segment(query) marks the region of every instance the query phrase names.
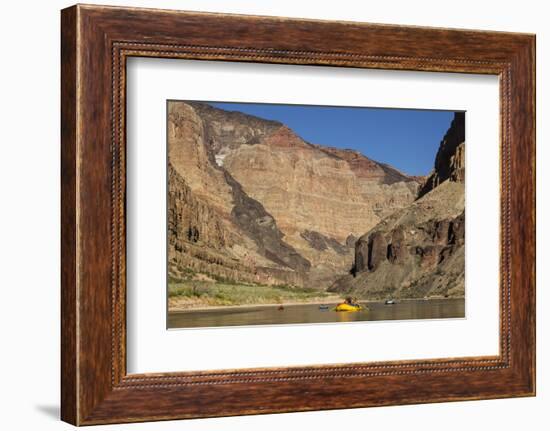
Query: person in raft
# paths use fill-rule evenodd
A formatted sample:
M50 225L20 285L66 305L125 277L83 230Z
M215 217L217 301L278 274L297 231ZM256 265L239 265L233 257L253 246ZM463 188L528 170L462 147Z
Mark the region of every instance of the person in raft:
M357 298L353 297L346 297L344 303L349 305L352 306L356 307L360 306L357 302Z

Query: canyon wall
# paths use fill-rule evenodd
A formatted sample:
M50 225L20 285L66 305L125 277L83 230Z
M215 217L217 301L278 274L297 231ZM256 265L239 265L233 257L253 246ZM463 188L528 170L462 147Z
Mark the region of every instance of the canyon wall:
M203 103L170 101L169 106L168 130L169 174L169 272L175 278L189 265L195 270L239 281L253 281L271 284L283 283L325 289L350 268L355 258L355 240L394 212L411 204L417 196L420 185L417 178L410 177L387 165L374 161L355 151L320 146L305 141L282 123L235 112L218 109Z
M442 297L463 297L465 292L464 280L465 268L465 222L464 113L457 113L439 147L432 172L421 186L418 197L414 202L390 215L360 237L355 244L354 264L349 274L343 275L330 287L330 291L371 299Z

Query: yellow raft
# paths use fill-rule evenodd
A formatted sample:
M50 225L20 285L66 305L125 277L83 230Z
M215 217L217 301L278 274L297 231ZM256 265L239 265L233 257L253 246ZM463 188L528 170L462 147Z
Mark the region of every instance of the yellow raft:
M340 312L354 312L362 310L362 309L361 305L355 304L341 303L336 306L334 310Z

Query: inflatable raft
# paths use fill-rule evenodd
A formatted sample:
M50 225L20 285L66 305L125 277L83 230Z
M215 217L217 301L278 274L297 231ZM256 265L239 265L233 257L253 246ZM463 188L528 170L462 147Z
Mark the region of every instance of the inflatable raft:
M338 312L354 312L362 310L362 306L358 304L341 303L336 306L334 310Z

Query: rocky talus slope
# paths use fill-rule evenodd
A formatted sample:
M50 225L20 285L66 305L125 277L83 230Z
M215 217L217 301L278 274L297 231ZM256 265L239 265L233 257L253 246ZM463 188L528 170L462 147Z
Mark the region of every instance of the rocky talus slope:
M306 142L282 123L214 108L209 105L196 102L170 102L168 123L169 163L169 188L168 205L170 274L177 278L186 268L239 281L255 281L263 283L287 283L325 289L337 278L348 270L354 258L354 245L357 238L397 210L409 205L417 197L419 182L389 166L371 160L355 151L324 147Z
M464 278L465 258L464 254L465 224L464 163L464 113L457 113L449 129L441 143L436 157L434 169L420 189L418 199L410 205L395 212L368 231L356 241L354 264L349 273L338 279L328 290L369 299L442 297L464 297Z

